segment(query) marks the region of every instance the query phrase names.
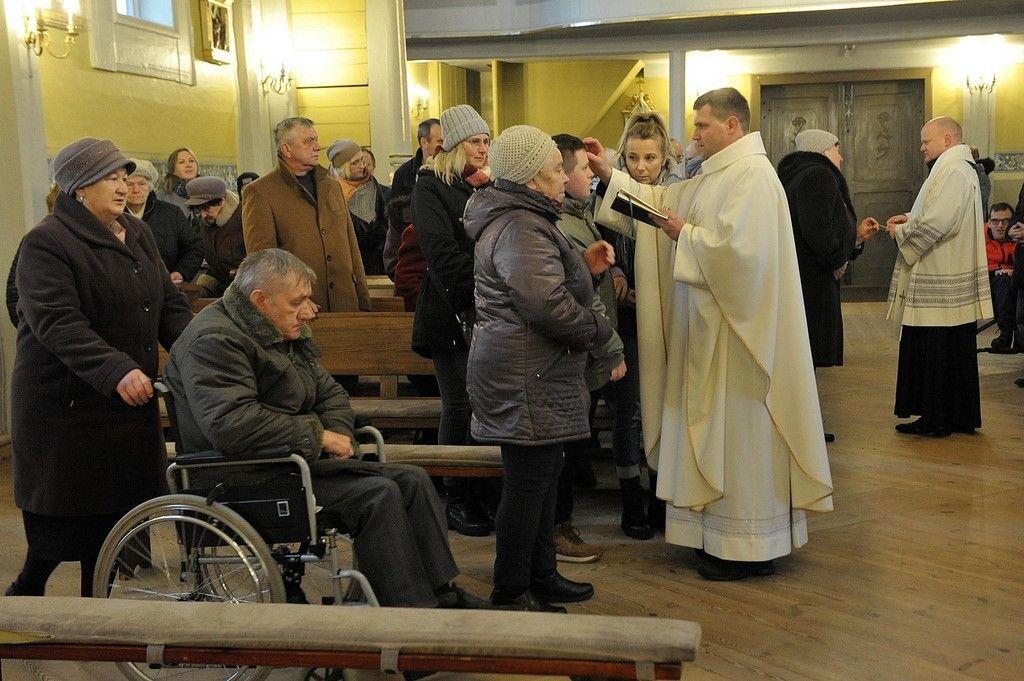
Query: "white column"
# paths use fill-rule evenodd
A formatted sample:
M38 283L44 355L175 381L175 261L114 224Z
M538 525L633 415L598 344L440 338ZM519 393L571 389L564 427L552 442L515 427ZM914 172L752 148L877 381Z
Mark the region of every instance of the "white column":
M673 50L669 55L669 130L670 136L681 141L685 148L685 114L686 110L685 89L685 50Z
M272 125L267 98L262 89L260 65L261 32L263 20L260 2L233 2L234 35L236 50L236 99L238 115L237 134L237 160L239 173L253 171L262 175L273 169L276 163L272 139Z
M404 3L400 0L366 0L366 29L370 118L370 140L377 162L376 176L379 181L390 184L390 174L410 156L410 136L408 128L404 15Z
M964 114L963 126L965 143L978 148L981 158L989 157L995 150L995 104L996 100L995 91L996 87L994 83L989 87L969 87L965 85L963 94Z
M23 24L20 9L24 4L16 0L4 0L0 6L0 130L6 131L3 162L0 166L0 204L3 208L3 219L0 223L0 279L5 281L14 254L24 234L42 218L45 212L44 198L48 190L48 170L37 57L29 53L22 39ZM11 372L13 365L16 332L8 320L4 309L0 323L0 438L6 439L10 432L9 396ZM87 49L83 44L73 49Z

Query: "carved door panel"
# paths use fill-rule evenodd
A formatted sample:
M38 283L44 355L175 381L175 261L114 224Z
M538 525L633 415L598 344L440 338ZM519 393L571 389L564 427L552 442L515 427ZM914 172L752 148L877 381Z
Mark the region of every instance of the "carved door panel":
M843 169L858 218L872 216L884 223L889 216L908 211L926 173L918 152L919 130L923 122L923 81L879 81L867 82L774 86L762 87L762 132L770 159L775 164L794 149L794 137L801 129L818 128L830 131L837 135L844 160ZM844 279L844 296L861 300L884 299L891 276L896 254L895 244L883 234L867 243L863 254L850 266Z
M858 217L874 217L884 224L889 217L909 210L927 172L920 154L920 128L923 123L923 81L890 81L845 84L845 99L852 113L846 119L840 141L845 161L843 170ZM896 243L881 233L866 243L864 252L850 267L847 274L847 283L854 287L877 287L887 291L897 253Z
M771 86L762 89L761 132L769 157L776 166L782 157L795 150L795 136L804 129L815 129L834 130L838 124L841 87L835 83L791 86Z

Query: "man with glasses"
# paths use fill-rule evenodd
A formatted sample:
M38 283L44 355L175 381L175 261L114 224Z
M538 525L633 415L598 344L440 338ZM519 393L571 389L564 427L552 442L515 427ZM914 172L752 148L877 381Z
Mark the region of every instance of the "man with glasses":
M992 341L992 350L1009 351L1014 343L1014 332L1017 303L1017 288L1013 281L1015 241L1010 234L1011 226L1016 226L1017 241L1024 236L1024 226L1019 223L1014 224L1014 216L1013 207L1006 203L996 203L991 208L989 221L986 226L986 247L990 285L994 311L1000 334ZM1018 334L1016 346L1020 349L1021 340Z

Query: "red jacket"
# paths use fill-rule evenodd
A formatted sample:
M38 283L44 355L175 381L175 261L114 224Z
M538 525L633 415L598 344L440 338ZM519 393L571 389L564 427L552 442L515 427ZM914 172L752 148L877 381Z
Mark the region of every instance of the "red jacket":
M1012 271L1014 263L1014 253L1016 245L1014 241L998 241L993 238L990 228L986 225L985 233L988 268L989 272L993 272L999 269L1008 270Z
M421 249L419 239L414 226L410 224L403 231L394 272L395 293L404 299L404 306L406 311L415 311L417 301L425 274L427 265L426 261Z

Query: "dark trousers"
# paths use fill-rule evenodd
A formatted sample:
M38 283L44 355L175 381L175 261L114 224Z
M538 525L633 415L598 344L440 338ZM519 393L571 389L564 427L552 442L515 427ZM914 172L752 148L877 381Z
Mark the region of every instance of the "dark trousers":
M323 507L320 515L342 526L352 534L359 569L365 574L383 606L432 607L437 605L435 590L451 581L458 573L447 539L447 525L439 499L429 477L422 468L410 465L384 464L348 459L319 460L310 466L317 503Z
M558 477L563 465L563 444L537 446L501 445L504 485L496 517L496 557L494 567L494 587L506 593L517 594L529 588L531 576L544 577L556 571L556 559L553 538L553 529Z
M936 427L959 428L977 428L981 426L980 391L976 346L976 322L951 327L925 327L903 326L899 347L895 416L902 418L920 416L928 423Z
M433 361L442 404L442 410L436 443L458 445L472 444L470 433L471 407L468 396L466 379L468 356L468 351L454 350L433 351ZM450 478L444 480L445 492L450 501L464 501L478 485L466 478Z
M438 436L438 444L462 445L469 443L469 430L471 411L466 382L468 351L454 350L434 351L433 355L436 377L442 403L442 408Z
M1011 333L1015 330L1018 302L1018 289L1012 281L1012 276L1006 275L997 275L990 273L991 294L995 318L1000 331L1005 334Z
M641 463L645 462L642 447L638 345L637 336L621 335L624 348L624 357L627 369L626 374L621 380L607 384L603 389L605 398L611 408L613 416L613 452L616 474L619 479L626 479L639 476Z
M590 442L589 439L564 444L564 464L558 478L554 519L555 525L571 521L574 509L574 485L577 467L586 456L585 452Z

